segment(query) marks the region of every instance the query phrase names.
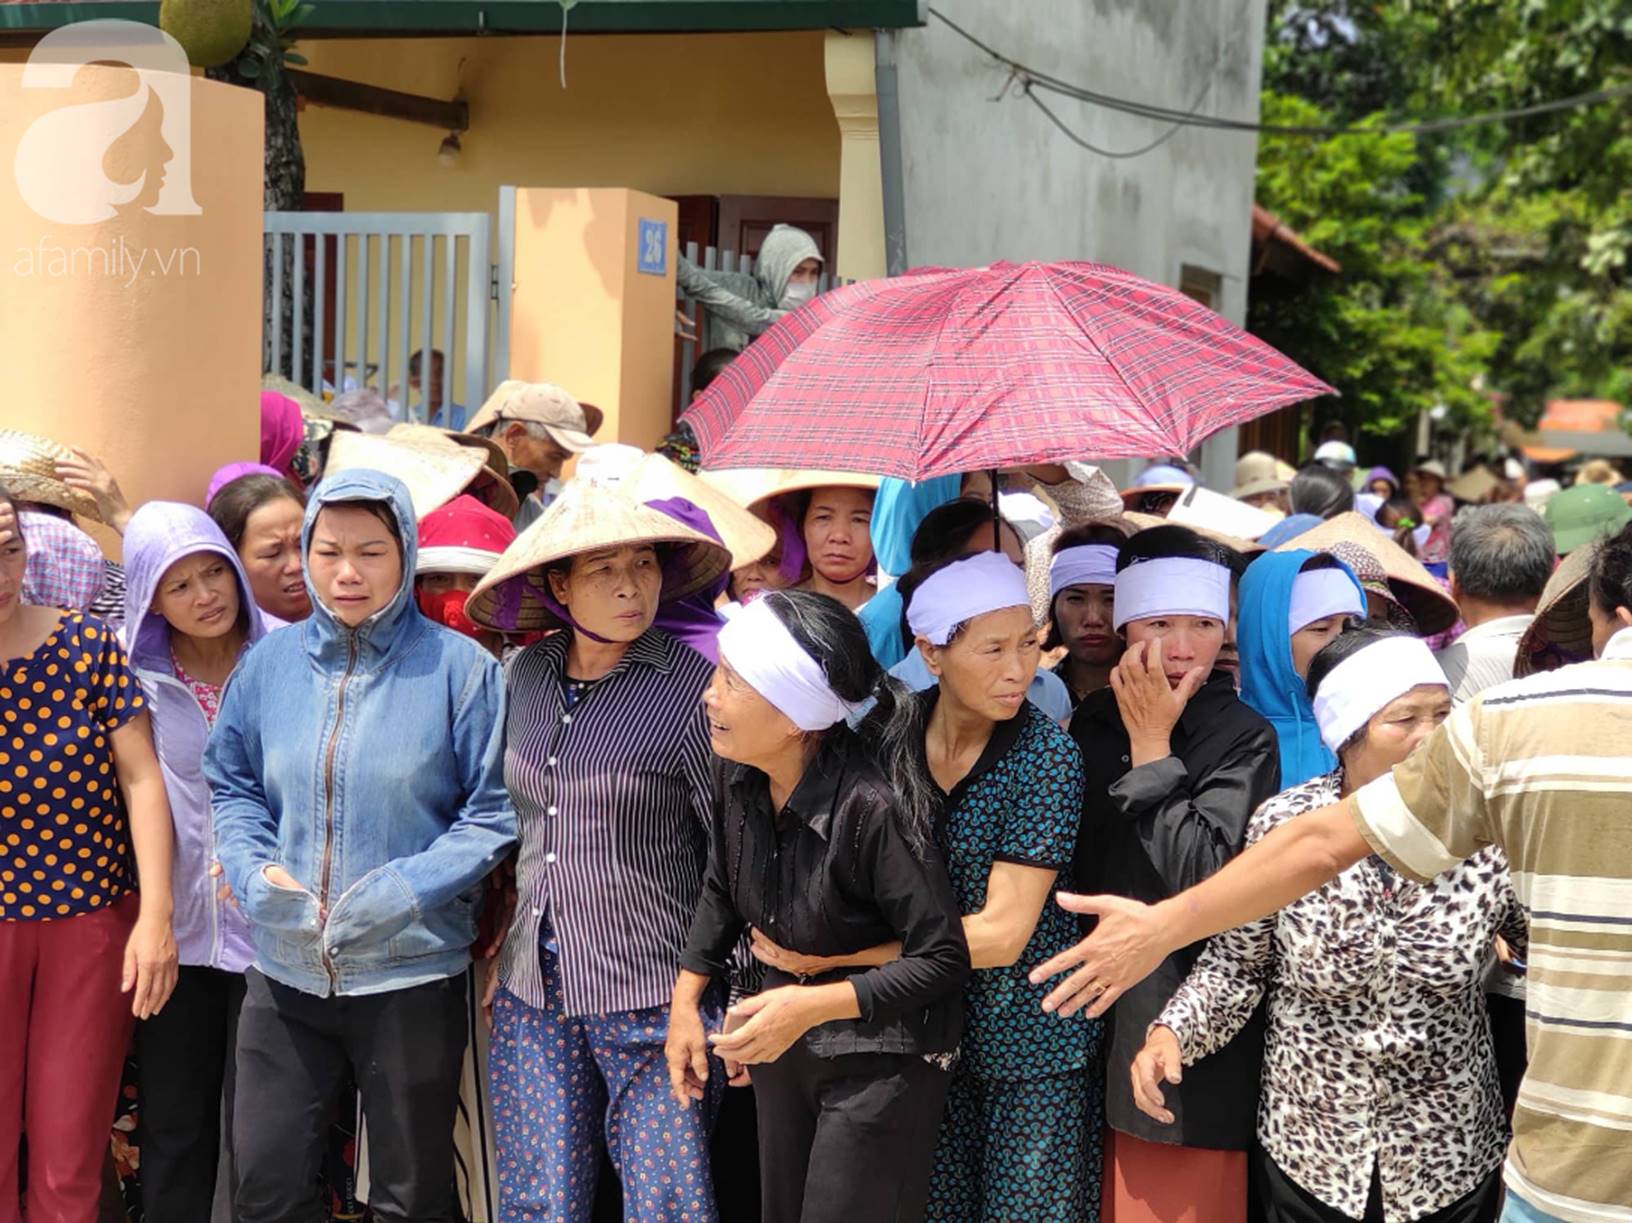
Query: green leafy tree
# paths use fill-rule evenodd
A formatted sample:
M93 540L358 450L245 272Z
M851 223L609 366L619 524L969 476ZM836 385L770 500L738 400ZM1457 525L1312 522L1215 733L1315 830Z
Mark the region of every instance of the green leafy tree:
M1250 309L1253 327L1343 391L1338 412L1363 429L1386 434L1404 428L1423 407L1445 404L1452 423L1468 423L1485 414L1482 386L1505 393L1511 415L1532 422L1553 395L1632 398L1632 192L1632 102L1623 99L1432 135L1335 136L1321 141L1265 135L1260 143L1259 200L1344 265L1344 275L1300 297L1261 291ZM1632 13L1623 0L1271 0L1264 73L1266 122L1343 125L1513 109L1632 82Z

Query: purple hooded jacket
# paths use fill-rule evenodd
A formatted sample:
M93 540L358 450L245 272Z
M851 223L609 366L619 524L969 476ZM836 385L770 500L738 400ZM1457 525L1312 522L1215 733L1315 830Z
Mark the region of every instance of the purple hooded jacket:
M162 616L150 610L163 575L177 560L202 551L218 552L230 565L237 578L241 610L249 618L246 649L282 622L263 615L256 606L238 556L208 514L191 505L151 501L135 511L123 539L127 579L123 641L148 703L155 743L163 773L175 831L175 854L173 866L174 929L181 964L242 972L255 958L247 924L236 906L216 897L220 881L209 875L215 856L210 790L201 768L209 730L202 710L186 686L174 675L169 648L170 628Z

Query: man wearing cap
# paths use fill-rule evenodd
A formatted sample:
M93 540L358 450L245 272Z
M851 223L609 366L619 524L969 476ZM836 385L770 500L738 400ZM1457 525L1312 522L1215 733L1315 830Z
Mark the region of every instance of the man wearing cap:
M508 380L500 384L469 423L467 431L490 438L504 450L515 482L518 473L527 473L537 486L523 497L513 523L519 532L537 520L559 491L563 464L594 444L593 437L604 416L594 405L581 404L557 384Z
M1541 509L1542 516L1553 531L1556 551L1561 557L1600 538L1616 534L1632 517L1632 509L1615 490L1605 485L1577 483L1551 497Z
M1289 511L1288 491L1294 469L1264 451L1252 451L1240 456L1236 463L1231 498L1285 517Z
M1347 477L1352 474L1357 465L1357 455L1352 445L1342 440L1327 440L1317 448L1314 455L1314 461L1332 469Z

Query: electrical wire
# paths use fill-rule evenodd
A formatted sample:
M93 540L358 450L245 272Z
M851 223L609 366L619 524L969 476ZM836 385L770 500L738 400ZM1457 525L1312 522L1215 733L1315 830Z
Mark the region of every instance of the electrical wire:
M1048 118L1050 122L1072 142L1085 150L1107 158L1119 160L1136 158L1152 151L1183 130L1185 125L1177 122L1171 124L1166 131L1145 145L1126 151L1114 151L1097 146L1076 133L1049 107L1033 92L1034 83L1028 81L1022 87L1022 91L1028 100Z
M1607 87L1549 101L1462 116L1369 125L1290 125L1268 124L1198 114L1100 93L1039 71L996 50L931 5L927 13L974 46L1010 70L1011 76L1021 83L1021 91L1050 118L1053 123L1080 146L1106 156L1136 156L1138 151L1118 155L1096 147L1078 137L1033 92L1034 88L1120 112L1173 124L1175 129L1186 126L1272 135L1326 138L1344 135L1422 134L1448 131L1568 110L1632 96L1632 84ZM1170 130L1149 147L1154 148L1173 134Z

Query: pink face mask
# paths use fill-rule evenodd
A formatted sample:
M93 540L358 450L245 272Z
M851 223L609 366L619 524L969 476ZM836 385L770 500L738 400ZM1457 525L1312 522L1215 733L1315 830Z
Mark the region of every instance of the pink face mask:
M479 638L486 630L467 615L465 608L470 593L462 590L449 590L437 593L416 592L416 601L421 612L430 620L472 638Z

